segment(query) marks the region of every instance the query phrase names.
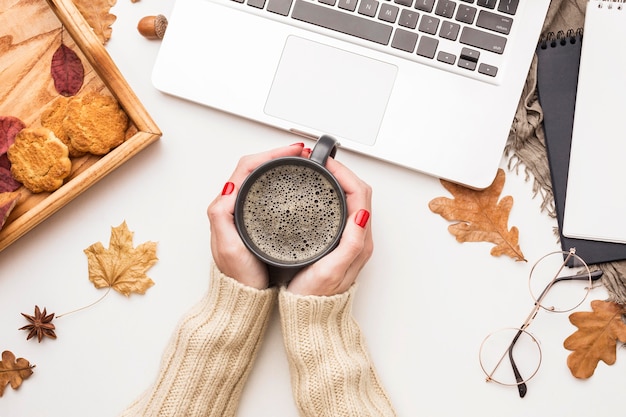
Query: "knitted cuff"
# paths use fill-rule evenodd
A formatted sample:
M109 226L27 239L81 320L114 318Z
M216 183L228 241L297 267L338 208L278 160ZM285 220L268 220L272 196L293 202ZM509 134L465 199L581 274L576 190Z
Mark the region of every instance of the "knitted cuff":
M276 298L276 289L258 290L244 285L226 276L213 264L208 293L182 319L167 346L163 356L157 380L153 386L121 416L187 416L234 416L242 390L254 360Z
M361 330L352 315L352 300L355 290L354 286L345 293L328 297L316 296L300 296L291 293L282 287L279 294L279 306L285 346L290 368L294 398L302 416L309 417L335 417L394 416L395 412L377 376L368 354Z

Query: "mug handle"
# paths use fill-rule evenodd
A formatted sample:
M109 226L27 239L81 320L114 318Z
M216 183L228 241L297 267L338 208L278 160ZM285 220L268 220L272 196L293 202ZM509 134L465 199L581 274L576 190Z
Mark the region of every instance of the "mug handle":
M327 135L322 135L318 140L311 154L310 159L319 164L325 166L328 156L334 158L336 154L337 148L339 145L338 141L334 137Z

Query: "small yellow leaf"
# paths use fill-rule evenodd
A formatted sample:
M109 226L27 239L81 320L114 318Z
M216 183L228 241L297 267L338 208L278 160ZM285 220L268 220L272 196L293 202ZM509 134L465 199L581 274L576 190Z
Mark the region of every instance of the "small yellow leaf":
M116 16L110 13L110 9L116 4L116 0L73 0L74 3L94 32L103 44L106 44L112 35L112 29L111 25L115 22Z
M112 227L109 248L105 249L100 241L83 250L88 259L89 278L96 288L105 288L110 287L127 296L133 293L144 294L154 283L145 273L157 261L156 250L157 245L154 241L141 244L135 248L132 241L133 233L129 231L125 221L119 227Z
M442 184L455 198L438 197L430 201L429 206L431 211L442 216L446 220L456 222L448 227L449 232L455 236L458 242L490 242L496 245L491 251L492 256L506 255L518 261L526 261L518 243L519 231L516 227L508 228L508 217L513 205L513 200L512 196L505 196L498 202L505 180L505 172L500 168L493 182L488 188L481 190L472 189L441 179Z

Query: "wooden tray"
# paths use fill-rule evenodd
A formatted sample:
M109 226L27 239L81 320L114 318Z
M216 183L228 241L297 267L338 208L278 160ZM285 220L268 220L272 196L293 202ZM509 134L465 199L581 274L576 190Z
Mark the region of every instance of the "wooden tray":
M111 93L118 101L129 117L129 130L124 143L103 156L90 155L72 159L72 172L62 187L51 193L32 194L22 186L20 199L0 232L0 252L110 172L132 157L161 136L161 132L131 89L96 36L71 0L2 0L1 4L8 4L7 10L0 10L0 115L18 117L29 127L38 127L41 111L60 94L55 91L50 72L51 56L62 42L74 50L82 60L85 71L85 79L80 94L86 91L105 91Z

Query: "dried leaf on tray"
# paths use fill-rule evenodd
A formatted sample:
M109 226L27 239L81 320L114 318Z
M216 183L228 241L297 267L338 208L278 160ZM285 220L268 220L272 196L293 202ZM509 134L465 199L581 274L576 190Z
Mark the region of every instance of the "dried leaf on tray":
M20 183L13 177L9 168L2 166L2 163L0 163L0 193L6 193L15 191L21 187L21 183Z
M626 325L622 318L626 311L625 307L619 304L607 301L595 300L591 302L592 312L575 312L570 315L570 322L579 329L564 341L564 348L573 351L568 357L567 363L572 375L578 378L588 378L592 376L600 360L609 365L615 364L616 358L617 340L626 344Z
M51 63L51 73L56 91L63 96L68 97L76 95L82 87L84 80L84 68L78 55L70 48L62 43L53 55Z
M100 241L83 250L88 258L89 280L98 288L105 288L110 287L127 296L134 292L143 295L154 283L145 273L158 259L156 255L157 242L149 242L143 243L133 248L133 234L128 228L125 221L119 227L112 227L109 248L105 249Z
M19 201L21 193L17 191L12 192L6 192L0 193L0 231L5 223L11 212L15 207Z
M111 25L116 21L116 16L110 13L110 9L116 4L116 0L74 0L72 1L103 44L106 44L112 35L112 30Z
M496 245L491 251L491 255L496 256L506 255L518 261L526 261L518 243L519 231L516 227L508 228L508 219L513 203L512 196L506 196L498 201L505 182L505 174L503 170L499 169L493 183L487 189L481 190L472 189L441 179L442 184L455 198L438 197L430 201L429 206L431 211L450 221L456 222L448 227L449 232L455 236L458 242L490 242Z
M25 124L19 119L15 117L11 116L0 116L0 155L6 153L8 149L14 141L15 137L21 130L25 128Z
M2 397L6 386L10 384L11 388L15 389L19 388L23 381L33 374L32 370L35 366L30 364L26 359L22 358L16 359L14 354L9 351L4 351L1 356L0 365L0 397Z

